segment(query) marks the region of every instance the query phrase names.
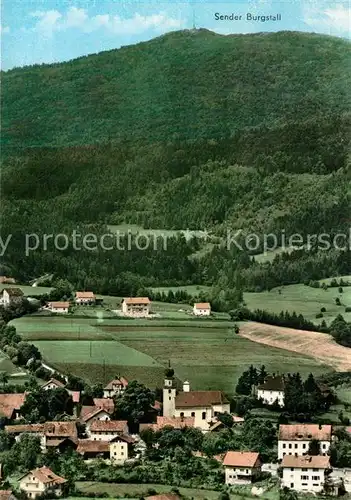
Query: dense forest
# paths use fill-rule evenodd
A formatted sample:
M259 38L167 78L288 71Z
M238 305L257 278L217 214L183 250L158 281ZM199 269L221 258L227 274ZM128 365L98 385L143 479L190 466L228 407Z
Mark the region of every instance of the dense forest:
M216 286L220 289L264 290L282 284L304 282L349 272L350 252L333 248L326 251L316 245L276 257L272 263L260 263L252 257L263 250L261 243L255 250L226 247L227 231L241 230L240 242L253 231L261 240L266 233L275 233L279 244L283 235L301 234L304 245L309 234L347 234L349 223L349 139L350 134L349 45L345 40L320 35L288 32L265 34L221 36L205 30L191 30L168 34L145 43L81 58L65 63L27 67L2 73L2 131L1 234L3 242L12 235L2 259L3 270L26 280L52 271L81 288L91 288L101 293L134 293L142 287L196 283ZM167 248L117 251L75 250L70 234L77 229L83 234L93 233L100 237L108 231L108 224L137 224L145 228L207 230L211 235L209 240L177 236L167 239ZM41 239L44 234L69 234L69 246L62 251L50 245L44 250ZM25 232L39 234L38 249L25 256Z

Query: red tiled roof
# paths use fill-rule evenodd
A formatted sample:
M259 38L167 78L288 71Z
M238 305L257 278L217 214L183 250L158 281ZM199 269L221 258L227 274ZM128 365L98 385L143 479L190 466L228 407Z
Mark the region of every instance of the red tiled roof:
M16 499L11 490L0 490L0 500L16 500Z
M80 391L74 391L68 390L68 393L71 395L73 403L79 403L80 401Z
M81 440L78 440L78 446L76 451L81 454L88 453L88 452L93 453L100 453L109 452L110 447L109 446L109 442L107 441L97 441L85 439Z
M48 302L47 304L49 307L58 309L59 308L69 308L70 304L68 301L50 301L52 302Z
M84 421L84 422L88 422L89 420L97 415L102 412L108 413L106 411L106 410L96 406L82 406L80 414L80 419Z
M211 308L210 303L206 302L202 303L195 303L194 306L196 309L209 309Z
M104 410L109 413L113 413L114 409L114 402L112 398L94 398L93 400L95 406Z
M112 386L116 385L120 385L124 388L126 388L128 386L128 382L126 378L124 377L119 377L121 378L111 380L104 388L104 390L113 390L114 387Z
M13 394L0 394L0 414L3 414L7 418L11 418L14 410L19 410L25 401L26 395L25 393L15 393Z
M317 469L321 468L326 469L330 467L330 457L326 456L319 455L313 456L306 456L308 455L303 456L285 455L283 458L281 466L284 467L294 468L292 467L301 468L308 468Z
M39 481L45 484L48 483L53 483L56 485L62 484L66 482L67 481L63 478L55 474L52 470L47 467L43 466L43 467L32 470L24 475L19 479L21 479L25 477L30 474L34 475Z
M193 407L209 407L213 405L223 404L228 402L224 395L221 391L191 391L187 392L180 392L176 397L175 404L176 408Z
M307 440L316 439L320 441L330 441L332 433L332 426L330 425L307 424L295 424L291 425L287 424L283 424L279 426L279 440L292 441Z
M194 417L169 417L157 416L157 422L150 424L140 424L140 430L144 430L149 428L157 431L167 426L172 427L176 429L180 429L186 427L194 427L194 423L195 421Z
M95 299L95 294L93 292L89 291L83 291L81 292L77 291L75 295L76 298L85 299Z
M5 431L11 434L32 433L37 433L44 434L48 437L70 437L75 438L77 435L77 430L75 421L59 422L54 422L46 422L42 424L35 424L13 425L5 426Z
M125 420L109 420L105 421L101 420L95 420L91 423L90 427L90 431L93 432L122 432L126 429L127 425L127 421Z
M241 467L245 467L252 468L258 465L260 461L259 457L259 453L255 452L233 451L228 451L225 456L223 462L223 466Z
M127 304L133 305L142 304L148 304L150 303L150 299L147 297L131 297L127 298L124 298L123 301Z

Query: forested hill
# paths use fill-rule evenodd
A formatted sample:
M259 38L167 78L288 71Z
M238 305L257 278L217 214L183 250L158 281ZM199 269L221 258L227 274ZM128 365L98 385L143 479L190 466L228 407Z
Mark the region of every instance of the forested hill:
M3 72L2 97L3 101L2 140L4 145L19 146L60 146L104 143L121 139L142 142L207 138L229 138L244 129L268 128L275 131L291 122L307 122L307 128L317 124L323 128L326 116L334 125L338 116L335 133L344 126L341 117L349 108L349 45L345 40L314 34L287 32L223 36L203 29L175 32L162 36L148 42L81 58L65 63L27 67Z

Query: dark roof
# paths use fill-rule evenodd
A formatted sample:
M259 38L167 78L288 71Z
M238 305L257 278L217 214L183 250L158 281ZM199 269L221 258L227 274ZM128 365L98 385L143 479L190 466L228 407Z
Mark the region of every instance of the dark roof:
M181 392L176 396L175 405L177 408L192 407L209 407L213 405L218 404L229 403L229 402L221 391L191 391L187 392Z
M9 295L10 296L22 296L24 295L21 289L19 288L13 287L15 288L4 288L3 291L7 290L6 291Z
M285 387L284 381L284 377L280 375L276 376L270 376L266 377L265 382L257 387L261 390L272 391L284 391L284 385Z

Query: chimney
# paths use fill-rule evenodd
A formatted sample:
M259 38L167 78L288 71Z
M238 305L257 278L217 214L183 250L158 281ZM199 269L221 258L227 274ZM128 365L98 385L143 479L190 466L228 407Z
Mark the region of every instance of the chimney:
M190 392L190 383L187 381L186 380L183 384L183 392Z

